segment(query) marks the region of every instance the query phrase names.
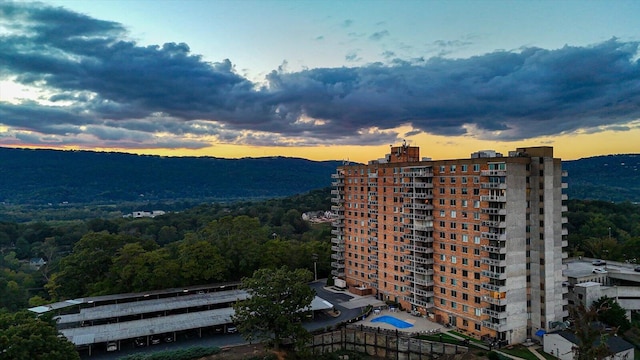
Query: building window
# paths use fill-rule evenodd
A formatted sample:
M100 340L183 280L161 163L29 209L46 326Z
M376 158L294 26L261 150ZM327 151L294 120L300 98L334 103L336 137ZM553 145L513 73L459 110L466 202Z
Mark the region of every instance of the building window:
M452 218L456 218L457 214L455 210L452 210L450 213L450 217Z
M461 171L463 172L467 172L468 165L464 164L462 164L461 167Z

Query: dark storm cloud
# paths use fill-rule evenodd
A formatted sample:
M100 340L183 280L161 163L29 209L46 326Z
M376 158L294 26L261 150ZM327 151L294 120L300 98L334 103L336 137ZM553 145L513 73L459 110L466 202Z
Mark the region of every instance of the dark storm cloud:
M376 144L393 143L400 135L393 130L402 125L412 127L406 136L424 132L442 135L469 135L486 139L514 140L576 131L628 130L627 123L640 117L640 73L637 42L624 42L614 39L587 47L568 47L552 50L529 47L513 51L499 51L465 59L430 58L397 59L391 51L384 53L389 62L355 67L309 69L297 72L288 72L285 65L267 75L265 84L259 86L238 74L231 61L206 62L185 44L168 43L161 46L141 46L127 39L122 25L39 4L0 3L0 27L11 30L0 35L0 80L9 79L45 90L48 95L36 101L25 101L19 104L0 102L0 123L10 127L26 140L27 130L40 135L41 141L85 141L85 135L102 142L98 145L124 143L134 147L169 146L202 147L204 142L176 138L207 137L222 141L253 145ZM444 48L469 45L461 42L435 42L437 46ZM387 36L388 32L382 31L371 36L375 40ZM347 54L347 60L359 60L358 52Z

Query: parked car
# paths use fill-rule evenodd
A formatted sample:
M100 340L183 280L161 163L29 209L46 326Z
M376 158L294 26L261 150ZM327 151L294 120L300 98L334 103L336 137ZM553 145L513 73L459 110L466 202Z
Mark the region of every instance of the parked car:
M592 260L592 265L597 266L602 266L606 265L606 261L602 260L594 260L593 262Z
M608 272L605 269L601 268L593 268L592 273L597 274L605 274Z
M118 347L116 342L108 342L107 345L106 349L109 353L110 352L118 350Z
M635 266L634 269L635 272L640 272L640 266Z
M160 344L161 340L159 336L152 336L151 339L151 344L154 345Z
M142 347L147 346L147 343L145 338L143 337L139 337L134 340L135 347Z
M227 333L231 334L232 333L236 333L238 331L236 326L234 325L229 325L227 328Z
M165 334L164 339L163 337L164 342L169 343L173 342L174 340L174 338L172 334Z

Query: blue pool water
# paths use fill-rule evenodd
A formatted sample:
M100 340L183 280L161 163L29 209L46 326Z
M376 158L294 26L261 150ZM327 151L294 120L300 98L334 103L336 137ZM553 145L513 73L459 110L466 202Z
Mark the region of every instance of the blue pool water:
M385 315L384 315L371 320L372 324L374 322L383 322L391 325L396 327L397 328L406 328L413 327L413 325L409 323L391 316Z

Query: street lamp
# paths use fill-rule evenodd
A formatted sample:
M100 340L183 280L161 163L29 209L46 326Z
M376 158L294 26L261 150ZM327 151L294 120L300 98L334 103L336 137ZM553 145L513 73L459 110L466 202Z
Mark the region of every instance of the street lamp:
M318 280L317 275L317 266L318 254L314 253L313 252L312 257L314 264L314 281L316 281Z

